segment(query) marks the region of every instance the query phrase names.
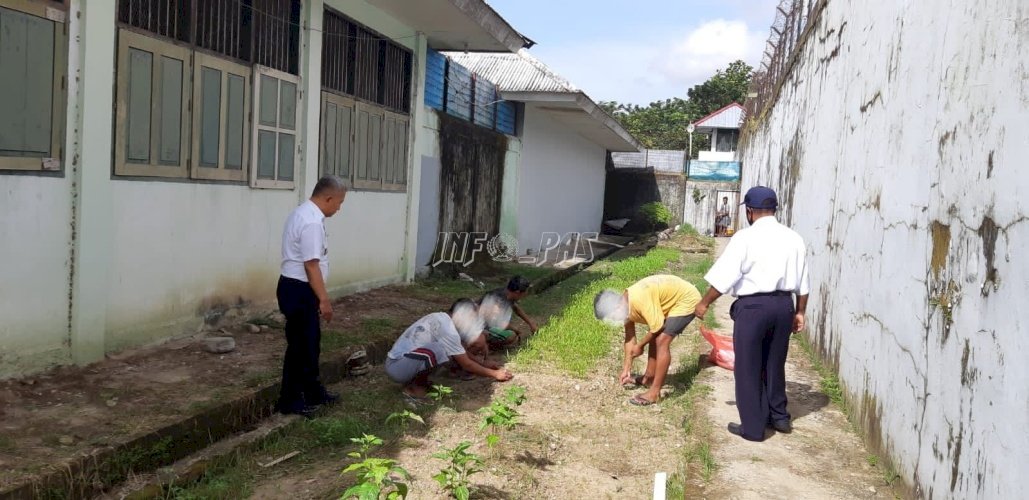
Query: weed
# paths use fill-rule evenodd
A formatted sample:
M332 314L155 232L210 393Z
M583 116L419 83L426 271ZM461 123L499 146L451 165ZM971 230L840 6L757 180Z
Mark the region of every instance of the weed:
M820 377L819 384L821 391L827 395L833 403L837 405L846 416L850 418L850 409L844 396L844 392L839 380L838 375L832 371L829 367L825 366L812 347L802 335L793 336L802 348L807 354L813 365Z
M407 410L402 410L404 411L392 413L386 417L385 421L387 425L395 425L399 427L402 433L406 432L410 422L414 421L425 425L424 419L419 415Z
M878 463L878 457L874 455L868 455L866 458L867 463L872 467L876 467Z
M687 448L686 457L688 463L698 463L701 471L701 477L706 481L710 481L717 469L717 465L712 454L710 444L706 442L698 441Z
M355 436L359 436L363 434L365 426L361 422L345 417L341 418L333 417L321 417L305 422L318 446L341 446L349 444Z
M667 227L672 218L671 211L663 204L659 202L650 202L639 207L639 213L642 219L648 224L651 229L655 229L661 227Z
M508 388L504 395L498 400L493 401L490 406L480 409L482 416L480 423L480 431L489 427L490 433L486 438L488 447L492 449L499 441L499 431L508 430L516 426L519 414L515 408L525 402L525 388L520 386L513 386Z
M887 463L885 467L882 470L882 476L884 481L886 485L891 486L899 479L899 475L893 467L893 466Z
M445 491L458 500L468 500L470 492L469 477L481 471L481 466L483 462L479 456L467 450L473 445L468 441L464 441L451 449L444 448L441 452L433 454L433 457L447 461L448 465L432 478L437 481Z
M361 500L376 500L383 497L389 500L406 498L408 491L408 485L401 480L410 480L410 475L406 470L398 465L396 460L370 457L369 452L374 447L381 446L383 441L375 435L364 434L361 438L351 438L351 441L359 446L360 451L348 453L348 456L359 461L346 467L341 473L345 474L355 472L359 483L349 488L342 494L341 499L357 498Z
M437 404L443 403L444 401L451 402L453 395L453 389L447 386L436 384L431 387L427 394L427 396Z
M687 223L683 223L680 227L679 232L681 234L691 236L699 236L699 232L691 225Z

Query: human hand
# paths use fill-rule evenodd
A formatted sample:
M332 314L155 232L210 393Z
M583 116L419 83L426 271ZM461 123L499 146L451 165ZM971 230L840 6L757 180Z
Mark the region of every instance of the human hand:
M794 333L802 331L805 327L806 323L805 322L805 313L795 313L793 321L793 331Z
M496 381L505 382L510 380L513 378L513 374L509 371L505 369L496 370L493 375Z
M628 369L624 369L621 373L619 377L619 383L623 385L633 382L633 378L631 372L632 371Z
M643 353L644 348L643 344L638 344L631 348L631 356L634 358L641 356Z
M333 315L333 309L330 300L323 300L319 302L319 313L323 319L327 322L331 322Z
M701 302L695 308L694 314L697 319L703 320L705 316L708 309L708 304Z

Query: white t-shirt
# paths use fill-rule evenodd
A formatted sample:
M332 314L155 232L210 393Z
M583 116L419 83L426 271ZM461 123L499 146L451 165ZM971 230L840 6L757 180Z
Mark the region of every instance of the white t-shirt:
M721 293L742 296L780 291L794 292L798 295L807 295L809 291L808 271L806 263L806 247L801 236L791 229L779 223L774 217L766 216L755 221L753 225L738 232L732 237L725 250L705 276L705 280Z
M329 264L327 256L327 240L324 224L325 216L315 204L309 200L296 208L290 215L285 224L282 240L282 252L281 275L305 282L309 282L303 263L312 260L318 259L323 280L327 282L329 271Z
M397 340L388 354L389 359L398 359L416 349L424 347L433 342L440 344L448 358L459 355L464 354L465 350L461 342L461 338L449 314L442 312L436 312L424 316L409 327Z

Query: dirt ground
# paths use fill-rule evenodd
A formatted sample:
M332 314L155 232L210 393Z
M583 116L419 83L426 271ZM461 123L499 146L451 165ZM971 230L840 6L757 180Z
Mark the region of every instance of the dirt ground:
M726 423L737 421L731 372L706 363L693 381L672 375L672 394L659 405L643 408L628 405L627 400L633 393L617 385L618 349L584 379L571 378L549 368L509 366L517 375L511 383L527 388L520 426L502 436L502 444L492 454L485 447L477 411L505 386L482 380L463 382L444 378L437 381L455 388L454 409L440 408L429 417L427 430L411 433L375 455L394 458L411 473L411 499L445 498L432 477L444 464L430 455L465 440L478 443L471 449L487 459L484 472L473 477L473 497L510 499L619 498L651 498L655 473L687 470L685 450L692 438L682 430L687 415L683 382L711 387L700 392L695 404L711 446L715 472L707 481L696 473L686 475L684 498L744 499L751 498L891 498L898 495L884 480L844 416L818 388L818 377L802 349L793 346L787 368L788 390L796 430L790 435L774 435L762 443L747 442L724 431ZM339 475L343 457L285 470L258 483L251 498L335 498L351 484ZM673 374L710 349L698 336L696 324L689 327L686 338L673 343ZM397 398L397 389L376 370L367 378L340 384L339 391L377 391L380 398ZM725 333L731 332L732 323L728 315L729 299L722 299L714 309Z
M0 489L17 483L34 474L60 467L71 458L105 446L127 441L277 379L285 343L283 332L275 327L259 333L250 333L241 326L227 330L236 340L236 351L221 355L206 353L199 343L200 336L174 340L157 346L123 352L87 367L61 367L37 376L0 383ZM448 304L449 299L419 292L411 287L393 286L345 297L335 302L336 318L323 330L338 346L372 340L361 330L365 320L387 318L395 324L401 324Z
M829 397L819 391L819 378L806 354L796 342L792 341L786 367L788 410L793 418L794 428L792 434L779 434L769 431L766 440L760 443L748 442L725 431L727 422L740 422L735 404L733 373L723 369L711 370L706 382L714 389L703 406L713 427L713 450L718 470L711 482L704 490L704 496L710 498L754 499L775 498L808 499L851 498L892 498L899 494L885 482L881 471L869 463L869 455L843 413L830 402ZM729 316L730 297L722 297L712 308L722 326L721 332L731 335L733 322ZM720 239L720 251L729 239Z

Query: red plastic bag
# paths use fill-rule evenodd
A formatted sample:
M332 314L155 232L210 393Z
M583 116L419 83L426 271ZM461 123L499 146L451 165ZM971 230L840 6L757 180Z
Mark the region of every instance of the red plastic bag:
M700 330L704 338L713 346L708 356L709 361L730 371L734 371L734 349L732 337L724 336L701 325Z

